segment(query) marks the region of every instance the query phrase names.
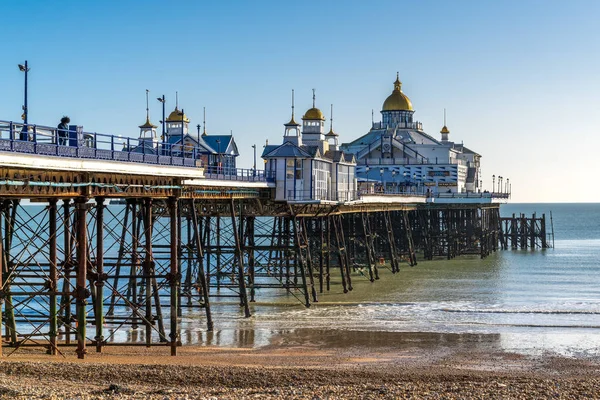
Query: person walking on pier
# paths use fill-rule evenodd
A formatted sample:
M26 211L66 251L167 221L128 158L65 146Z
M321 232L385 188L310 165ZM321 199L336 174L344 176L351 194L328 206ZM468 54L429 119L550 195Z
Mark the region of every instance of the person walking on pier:
M60 123L57 127L59 143L59 145L67 145L68 142L69 128L68 124L70 123L70 118L67 116L63 116L61 119Z

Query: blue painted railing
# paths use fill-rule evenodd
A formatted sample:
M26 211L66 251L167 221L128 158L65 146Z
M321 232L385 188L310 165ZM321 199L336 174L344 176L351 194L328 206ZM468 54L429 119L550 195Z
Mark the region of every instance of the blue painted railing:
M196 168L202 166L212 179L255 181L270 181L263 171L233 168L211 167L204 167L201 159L204 154L198 147L186 146L161 142L154 139L141 139L88 132L78 129L73 129L65 131L52 127L19 123L8 121L0 121L0 151L52 156L126 162Z

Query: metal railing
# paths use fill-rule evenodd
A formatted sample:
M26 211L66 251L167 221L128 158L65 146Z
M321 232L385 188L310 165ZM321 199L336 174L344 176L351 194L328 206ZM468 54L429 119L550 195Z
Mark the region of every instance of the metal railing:
M339 191L317 190L310 191L300 190L288 190L286 201L324 201L343 202L352 201L358 199L359 195L357 191Z
M453 193L455 192L445 193L442 192L438 193L430 193L428 197L435 198L491 198L506 199L510 198L510 193L490 192L482 192L476 193L472 192L462 193Z
M163 142L154 139L139 139L114 135L101 134L94 132L85 132L81 129L61 130L57 128L39 125L18 123L0 120L0 151L58 157L126 162L196 168L203 166L201 159L203 154L199 147ZM256 171L233 168L229 168L226 172L221 167L220 171L215 170L216 179L254 181L265 181L268 177L261 171Z
M357 164L361 166L367 165L375 169L380 165L450 165L467 165L466 161L461 159L439 160L436 158L424 158L417 160L418 159L402 158L362 158L364 159L359 159Z
M453 192L447 193L439 193L427 192L427 189L423 187L415 187L407 190L403 190L396 188L375 188L371 190L363 189L356 191L350 191L330 192L326 190L315 190L311 191L297 190L288 190L286 201L327 201L344 202L356 200L369 196L384 196L415 197L435 198L476 199L491 198L502 199L506 199L510 198L510 193L491 193L487 192L481 193L457 193Z
M204 176L209 179L230 180L244 181L255 182L255 181L262 182L266 181L269 182L274 182L275 178L275 174L271 171L258 170L252 169L246 169L227 167L211 166L204 167Z

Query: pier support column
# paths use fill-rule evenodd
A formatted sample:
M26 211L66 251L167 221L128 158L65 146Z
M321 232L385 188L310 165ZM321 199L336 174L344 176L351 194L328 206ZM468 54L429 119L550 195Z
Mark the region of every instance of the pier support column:
M251 315L249 308L245 280L244 265L243 261L244 259L240 241L238 227L236 223L235 205L232 197L231 199L230 206L232 230L234 235L235 243L235 256L238 272L238 279L240 302L240 306L244 308L245 317L250 317Z
M104 342L103 330L104 320L104 283L106 279L104 271L104 207L105 209L104 198L98 197L96 201L96 270L97 278L95 282L96 290L95 315L96 334L95 338L96 348L96 352L101 353Z
M77 243L76 252L77 262L76 285L76 303L77 325L76 329L77 345L77 355L79 359L85 358L86 350L86 309L88 293L86 288L87 276L87 258L88 254L87 231L87 198L79 198L76 200L77 222Z
M152 323L153 319L152 312L152 295L153 291L152 284L152 280L154 277L154 270L153 266L154 262L152 255L152 234L153 230L152 209L152 198L144 198L142 211L144 231L144 247L145 255L143 267L145 300L145 335L146 347L150 348L152 341Z
M177 356L177 346L179 341L178 320L178 289L180 278L178 254L179 241L178 216L178 200L174 197L168 198L168 204L170 223L170 271L169 275L170 289L170 340L171 356Z
M201 287L207 319L207 331L213 331L213 324L211 311L209 297L208 282L204 272L204 268L203 263L204 253L202 245L201 230L199 226L196 206L192 199L191 205L193 229L193 233L195 238L198 263L198 278L202 287Z
M49 352L52 356L57 354L58 317L57 302L57 292L58 288L57 273L57 199L51 199L49 202L49 281L49 311L50 315L49 328L49 335L50 347Z

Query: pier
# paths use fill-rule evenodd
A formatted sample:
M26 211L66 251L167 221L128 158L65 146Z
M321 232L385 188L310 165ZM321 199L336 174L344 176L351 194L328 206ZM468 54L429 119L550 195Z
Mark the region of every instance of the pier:
M181 344L179 318L192 307L204 311L206 331L211 331L217 323L211 315L211 301L236 300L244 316L251 316L249 304L258 300L263 290L286 290L307 308L319 300L319 295L331 289L335 279L345 292L353 290L353 279L366 279L376 284L382 267L396 274L404 267L418 265L418 253L425 259L440 257L450 259L467 253L487 257L510 237L523 238L501 228L499 206L509 196L505 193L423 194L393 190L351 192L337 198L275 200L275 178L266 171L214 168L207 174L196 156L196 149L170 148L159 155L136 153L131 142L116 150L116 137L103 136L110 150L80 142L75 146L58 144L52 128L5 123L0 142L0 229L4 346L6 355L28 346L46 346L50 354L61 354L65 347L75 346L79 358L84 358L89 347L100 353L105 346L118 345L169 346L173 356ZM143 342L122 341L120 331L142 328ZM100 143L99 134L93 134L93 143Z

